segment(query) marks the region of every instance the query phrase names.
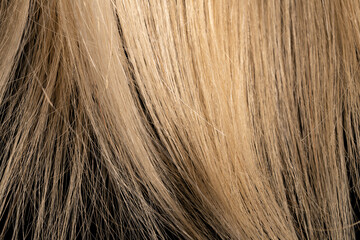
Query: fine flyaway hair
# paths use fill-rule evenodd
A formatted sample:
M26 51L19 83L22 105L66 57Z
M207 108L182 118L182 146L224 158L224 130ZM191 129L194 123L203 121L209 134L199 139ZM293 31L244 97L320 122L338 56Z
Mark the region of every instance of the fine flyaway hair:
M66 240L71 239L124 239L128 240L205 239L286 239L355 239L360 230L360 0L0 0L0 239Z

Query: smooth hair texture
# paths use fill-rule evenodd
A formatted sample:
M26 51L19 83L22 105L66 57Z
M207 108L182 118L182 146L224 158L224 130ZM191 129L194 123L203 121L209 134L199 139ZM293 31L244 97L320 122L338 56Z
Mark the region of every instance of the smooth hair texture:
M354 239L359 228L360 78L360 1L353 0L0 0L0 239L273 239Z

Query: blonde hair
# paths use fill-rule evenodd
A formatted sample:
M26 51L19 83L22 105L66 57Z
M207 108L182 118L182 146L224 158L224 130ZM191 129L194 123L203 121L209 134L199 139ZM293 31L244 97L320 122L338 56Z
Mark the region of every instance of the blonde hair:
M354 239L360 214L356 215L359 196L360 110L359 52L360 46L360 2L353 0L182 0L3 0L0 6L0 238L13 239L315 239Z

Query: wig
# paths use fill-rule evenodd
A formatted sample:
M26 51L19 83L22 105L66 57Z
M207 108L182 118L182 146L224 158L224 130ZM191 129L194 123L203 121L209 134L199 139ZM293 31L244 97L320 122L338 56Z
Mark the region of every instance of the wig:
M360 166L360 0L0 0L0 239L135 239L341 239L355 239L359 228Z

